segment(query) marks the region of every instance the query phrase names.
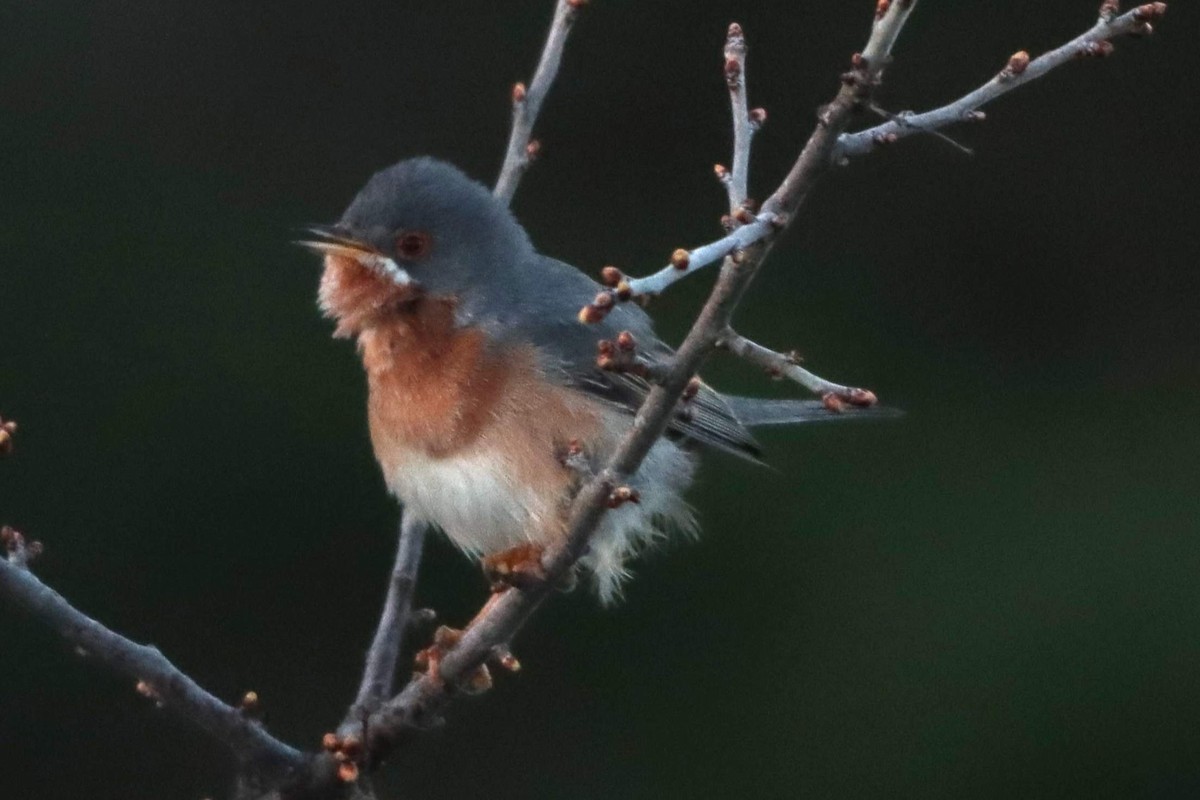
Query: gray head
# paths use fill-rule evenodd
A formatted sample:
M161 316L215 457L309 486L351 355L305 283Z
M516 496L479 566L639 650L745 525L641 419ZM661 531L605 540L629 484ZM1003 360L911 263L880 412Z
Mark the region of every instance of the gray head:
M412 283L433 294L463 296L473 287L503 279L504 274L513 271L534 252L526 234L503 203L496 200L486 188L451 165L425 156L403 161L374 174L350 204L337 225L310 229L320 238L302 243L319 251L348 256L401 284Z

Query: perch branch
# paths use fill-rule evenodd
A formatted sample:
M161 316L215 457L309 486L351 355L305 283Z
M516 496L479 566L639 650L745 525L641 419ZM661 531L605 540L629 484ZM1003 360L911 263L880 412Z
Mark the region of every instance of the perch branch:
M1063 45L1032 60L1022 51L1015 54L1004 68L986 83L955 101L936 109L917 114L910 113L897 115L892 120L865 130L844 134L839 138L837 156L847 158L871 153L880 146L911 136L934 132L957 123L980 120L984 117L980 109L989 103L1069 62L1083 58L1107 56L1113 49L1111 40L1125 35L1150 33L1152 23L1165 15L1166 3L1149 3L1117 16L1103 13L1090 30Z
M139 691L193 724L230 749L238 760L261 772L282 775L295 771L304 764L304 755L270 735L261 724L206 691L173 664L156 647L139 644L111 630L74 608L66 599L43 583L23 565L24 559L10 547L9 558L0 558L0 596L24 609L41 622L48 625L80 652L138 683Z
M826 399L826 405L838 411L837 402L846 402L860 406L872 406L877 401L874 393L862 388L845 386L831 382L801 367L796 355L786 355L769 349L737 333L731 328L727 328L717 343L734 355L760 367L772 375L789 379L813 393Z
M537 154L540 145L531 138L533 127L542 105L557 74L568 35L579 13L586 0L558 0L553 18L541 56L533 78L528 87L520 83L514 85L512 95L512 126L504 160L493 194L507 204L511 202L523 174Z
M339 729L345 735L357 731L362 719L393 693L398 660L410 617L412 599L422 555L427 525L404 512L399 527L398 545L387 594L375 635L367 655L361 682L355 701Z

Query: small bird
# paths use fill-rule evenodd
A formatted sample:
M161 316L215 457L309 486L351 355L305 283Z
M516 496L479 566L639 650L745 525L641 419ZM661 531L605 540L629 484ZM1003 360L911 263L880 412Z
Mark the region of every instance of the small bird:
M566 510L584 475L605 465L652 385L646 376L672 356L672 350L655 336L650 318L636 303L620 303L596 324L581 323L578 312L604 289L576 268L539 254L509 209L480 184L445 162L420 156L377 172L354 198L337 224L308 228L314 237L299 243L325 255L318 304L336 322L335 337L355 338L367 377L369 434L387 485L409 514L442 530L463 551L481 559L493 578L539 577L542 550L565 537ZM694 515L682 495L694 476L697 443L758 462L761 450L746 426L838 419L819 402L727 397L698 382L695 395L681 405L666 434L652 449L629 484L638 499L606 514L581 564L594 575L598 594L605 604L618 597L628 561L642 548L672 532L695 533ZM598 366L598 342L636 343L637 369L613 370Z

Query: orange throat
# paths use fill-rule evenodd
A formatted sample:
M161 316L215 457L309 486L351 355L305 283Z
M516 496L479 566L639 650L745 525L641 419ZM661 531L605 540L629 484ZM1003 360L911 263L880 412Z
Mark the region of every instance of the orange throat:
M420 295L420 289L414 285L402 286L347 257L329 254L325 259L325 269L320 282L319 303L326 316L336 320L335 338L349 338L385 322L404 311L404 307L415 302Z

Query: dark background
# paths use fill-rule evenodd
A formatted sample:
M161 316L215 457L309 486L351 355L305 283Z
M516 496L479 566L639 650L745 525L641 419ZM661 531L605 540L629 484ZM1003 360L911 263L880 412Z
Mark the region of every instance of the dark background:
M989 108L989 122L956 134L979 152L969 159L936 140L910 141L829 176L741 309L740 328L783 349L797 347L827 377L870 386L909 414L901 422L769 432L770 471L713 455L693 495L707 535L641 561L624 605L603 611L583 592L555 600L517 642L526 670L482 700L457 705L445 730L424 736L385 773L391 796L489 798L1187 796L1200 795L1200 585L1197 326L1196 10L1179 2L1150 41L1123 40L1110 60L1070 66ZM296 224L334 220L369 173L408 154L436 153L490 183L507 137L509 84L530 77L553 2L93 2L46 0L0 8L0 412L22 423L16 456L0 464L0 517L47 543L37 571L81 608L136 639L153 642L207 687L226 698L256 688L280 737L311 747L349 702L391 560L396 509L385 493L366 440L360 365L314 308L317 260L287 244ZM542 250L594 271L607 262L644 274L676 247L714 239L724 196L710 166L728 160L729 122L719 54L727 22L740 20L750 40L750 97L771 115L756 143L752 193L763 197L784 173L849 55L865 42L871 3L595 1L577 28L539 126L545 156L523 183L514 208ZM220 748L136 696L130 684L75 658L37 622L0 607L0 795L10 798L197 798L226 792L229 764ZM925 0L902 38L880 102L892 109L928 108L986 80L1019 47L1037 54L1085 29L1098 1L977 3ZM485 597L478 570L439 539L429 554L418 598L461 623ZM666 338L677 342L705 292L706 276L653 306ZM707 377L740 393L787 393L740 363L714 362Z

